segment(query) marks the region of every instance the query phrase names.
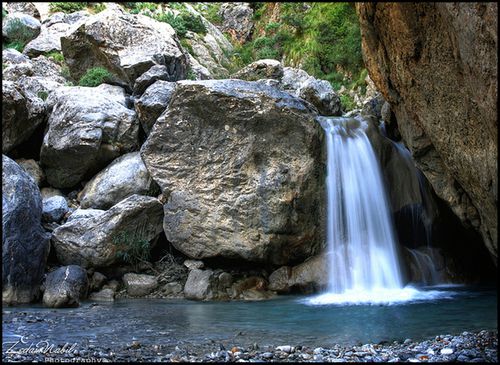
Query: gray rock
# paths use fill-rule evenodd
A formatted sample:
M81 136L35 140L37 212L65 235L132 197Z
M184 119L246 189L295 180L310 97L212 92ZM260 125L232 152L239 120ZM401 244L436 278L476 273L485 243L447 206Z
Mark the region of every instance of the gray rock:
M136 99L135 104L135 108L140 122L147 136L150 132L155 122L165 110L171 99L176 83L160 80L149 86L139 99Z
M54 197L47 198L42 201L43 205L43 210L42 217L44 221L49 222L59 222L63 217L69 210L67 202L65 198L61 196L52 196Z
M12 48L4 48L2 52L2 62L6 64L7 65L12 64L16 64L20 63L29 62L29 57Z
M48 129L45 135L41 150L40 161L45 170L48 183L56 188L72 187L82 180L86 176L98 171L113 159L137 146L138 140L138 125L135 112L126 107L126 97L124 91L121 87L103 84L95 88L87 87L62 87L50 94L47 103L52 112L48 122Z
M329 116L342 114L340 98L335 92L329 82L325 80L318 80L311 77L301 85L299 89L296 92L298 96L310 102L317 107L320 114Z
M128 294L131 296L142 296L146 295L150 293L157 288L158 284L157 278L151 275L138 274L132 273L128 273L123 276L123 279L122 279Z
M42 200L50 198L56 196L64 196L64 194L58 189L57 189L50 187L44 187L39 191L41 192Z
M107 9L91 17L82 24L61 38L62 50L73 78L78 79L90 68L98 66L104 67L114 74L116 80L132 87L136 79L156 64L166 65L169 75L169 81L174 81L184 78L187 70L187 58L180 48L179 41L173 28L167 23L158 21L143 15L130 15L118 7L108 7Z
M183 290L183 286L178 282L171 282L164 285L163 291L165 295L175 295L180 294Z
M4 79L2 83L2 89L3 93L2 100L2 152L8 152L21 143L28 139L39 125L44 121L46 109L43 100L31 93L26 91L23 87L16 83Z
M94 272L91 278L89 287L91 291L96 291L100 289L102 289L101 288L106 280L107 280L106 276L97 271L95 272Z
M7 304L28 303L36 298L39 293L39 288L43 277L46 261L49 251L49 235L44 232L41 225L42 203L39 188L30 176L17 164L9 158L3 155L2 160L2 301Z
M67 222L78 219L94 218L99 216L104 213L105 213L105 210L95 209L77 209L68 217Z
M61 51L61 37L65 36L77 27L85 22L90 15L87 11L82 11L70 14L56 13L44 21L42 25L40 34L26 45L23 51L23 53L31 57L35 57L44 54L55 51Z
M41 24L39 20L27 14L19 13L9 13L6 17L2 19L2 31L3 37L11 41L16 41L19 34L21 30L24 36L30 36L28 41L35 38L40 34Z
M40 18L40 13L33 2L5 2L2 6L10 13L21 13L29 15L34 18L38 20L42 20Z
M45 179L45 175L42 169L36 161L32 159L25 159L21 158L21 159L14 160L26 171L39 187L41 186Z
M254 62L248 65L233 75L232 76L233 78L245 80L250 81L254 81L262 79L273 79L280 80L283 76L283 67L279 61L272 59L263 59Z
M169 196L165 207L164 231L169 241L180 251L194 259L222 257L281 264L309 256L319 248L322 234L320 222L324 211L324 175L322 149L322 130L314 120L316 114L310 104L289 94L259 83L236 80L209 80L205 81L179 81L167 110L158 120L141 150L141 155L152 177Z
M233 276L230 274L226 272L222 272L224 273L219 274L218 279L219 286L222 288L230 288L233 283Z
M213 270L206 270L194 269L189 272L187 280L184 287L184 294L186 299L202 300L207 299L211 299L212 293L211 283L213 279Z
M116 292L120 286L120 283L116 280L111 280L103 286L103 289L110 289L114 292Z
M316 292L325 289L328 283L328 260L326 254L321 254L316 256L315 256L308 259L302 263L292 268L288 284L290 288L299 289L301 292L306 293Z
M134 95L142 95L147 88L159 80L168 81L170 77L168 69L165 65L154 65L147 71L135 80L134 87L133 86L134 91Z
M187 267L190 270L196 269L200 269L204 268L204 264L203 261L195 260L185 260L183 263L183 265Z
M291 268L287 266L283 266L271 273L269 277L269 289L279 292L284 293L288 292L290 290L289 283L289 279L291 275Z
M156 185L151 178L143 162L139 152L133 152L124 155L116 159L105 169L92 178L85 186L79 196L81 208L107 209L124 199L134 194L145 195L157 195L157 190Z
M56 308L65 307L78 307L81 300L87 296L88 284L87 274L85 270L79 266L75 265L70 265L61 267L47 275L45 285L45 289L43 297L43 304L48 307Z
M378 93L373 97L369 99L364 102L361 114L364 115L372 115L376 117L378 119L382 119L382 108L385 102L384 98L383 97L380 93Z
M91 293L89 297L89 300L98 301L105 301L110 302L114 301L115 293L116 292L112 289L110 288L106 288L101 290L100 291Z
M59 262L66 264L76 264L86 267L106 267L118 260L117 251L128 252L133 244L143 240L151 241L158 236L161 231L162 211L161 203L155 198L136 195L132 195L114 206L107 211L94 217L73 219L55 229L53 233L52 242Z
M253 10L249 5L249 3L222 3L219 13L222 19L221 30L230 34L234 41L242 43L250 39L254 27L253 18Z

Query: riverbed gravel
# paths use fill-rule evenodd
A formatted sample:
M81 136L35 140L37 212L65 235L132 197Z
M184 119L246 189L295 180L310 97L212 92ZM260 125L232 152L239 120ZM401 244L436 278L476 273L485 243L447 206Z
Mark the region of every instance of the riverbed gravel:
M2 361L9 362L43 361L50 362L127 362L131 361L146 362L492 362L497 363L498 331L483 331L476 332L464 332L459 335L440 335L420 342L409 339L399 342L356 345L349 346L337 345L328 348L318 347L307 347L296 344L281 344L274 346L261 346L257 344L247 347L229 347L216 343L185 346L181 344L174 349L165 347L160 344L144 345L137 341L133 341L125 346L117 347L97 345L89 345L85 347L67 348L58 352L56 348L44 353L25 350L25 353L8 353L9 346L2 345Z

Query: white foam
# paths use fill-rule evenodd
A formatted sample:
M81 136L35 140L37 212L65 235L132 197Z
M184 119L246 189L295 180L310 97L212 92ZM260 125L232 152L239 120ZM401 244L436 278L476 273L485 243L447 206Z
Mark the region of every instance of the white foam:
M325 293L309 298L301 300L302 303L308 305L368 305L394 305L406 303L435 300L438 299L452 299L457 293L449 291L431 290L419 290L410 286L399 289L376 288L369 290L347 290L342 293Z

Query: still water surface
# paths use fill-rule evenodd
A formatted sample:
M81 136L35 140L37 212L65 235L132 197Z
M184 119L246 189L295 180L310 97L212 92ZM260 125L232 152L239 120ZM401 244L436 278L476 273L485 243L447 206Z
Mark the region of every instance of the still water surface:
M393 305L311 305L310 297L298 296L288 296L273 300L257 302L197 302L182 300L152 299L129 299L95 305L91 302L84 302L79 308L55 310L38 306L3 307L3 342L11 341L19 336L28 336L30 340L43 339L55 344L74 343L114 347L128 345L133 339L145 344L153 344L194 346L221 343L226 346L239 345L247 346L256 343L260 345L301 345L326 347L336 343L347 344L401 340L408 338L421 340L441 334L459 334L464 331L497 330L497 290L460 287L439 288L448 294L439 298L412 301Z

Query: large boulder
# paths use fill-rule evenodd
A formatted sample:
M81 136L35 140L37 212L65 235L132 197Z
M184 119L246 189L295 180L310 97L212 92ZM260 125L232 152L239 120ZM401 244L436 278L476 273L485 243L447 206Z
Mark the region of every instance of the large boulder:
M9 41L21 41L26 43L31 40L35 38L40 34L41 24L39 20L27 14L16 12L12 13L9 13L6 17L2 19L2 30L3 38Z
M3 80L2 85L2 90L3 94L2 99L2 152L6 153L28 139L40 124L44 122L45 116L46 108L42 99L31 93L26 91L23 87L15 82Z
M160 80L149 86L139 99L136 99L135 104L135 109L144 132L148 135L156 121L167 107L173 93L176 83Z
M194 269L189 272L187 280L184 286L184 294L186 299L200 300L211 299L213 295L213 291L212 287L215 280L214 273L212 270L206 270Z
M38 20L40 20L40 13L33 2L5 2L2 6L10 13L21 13L29 15Z
M497 135L497 3L358 3L356 6L361 28L364 61L371 77L378 89L389 103L397 119L399 131L419 167L431 183L437 195L445 201L464 225L478 229L496 264L497 250L497 158L498 154Z
M308 101L318 108L320 114L329 116L342 114L340 99L329 82L325 80L319 80L308 74L303 70L289 67L283 67L283 76L280 81L280 88L304 99Z
M108 211L85 218L85 217L73 219L55 229L53 233L52 241L58 260L65 265L72 264L88 267L103 267L108 266L119 260L119 253L126 254L133 250L139 249L138 245L143 245L144 241L151 241L157 237L162 230L162 219L163 215L161 202L154 198L137 195L133 195L111 207Z
M235 78L250 81L254 81L262 79L273 79L280 80L283 76L283 68L282 63L278 61L273 59L261 59L250 64L246 66L237 72L231 77Z
M278 292L285 293L292 291L297 291L303 293L310 293L320 291L326 289L328 284L328 255L324 253L311 257L302 263L293 267L283 266L273 272L269 277L269 289L274 290Z
M49 251L49 235L44 232L41 225L42 203L39 188L31 177L17 164L9 158L3 155L2 161L2 301L8 304L27 303L35 299L39 293L39 288L43 277L46 261Z
M65 307L78 307L80 303L80 300L85 299L88 289L88 280L86 270L76 265L70 265L59 268L48 274L45 283L45 290L43 296L43 304L48 307L56 308Z
M127 101L125 93L121 87L103 84L95 88L87 87L63 87L51 93L47 101L48 107L52 112L48 121L48 129L45 135L41 150L40 161L45 170L49 184L58 188L72 187L85 178L91 176L121 154L136 148L138 141L138 131L139 127L135 112L127 107Z
M249 3L238 3L230 2L228 3L222 3L218 13L222 19L221 26L221 30L230 34L231 38L239 43L243 43L250 39L254 27L253 18L253 9L251 8Z
M70 14L66 14L59 12L54 14L42 23L40 34L26 45L23 51L23 53L31 57L35 57L41 55L51 52L61 52L61 37L71 32L80 25L84 23L90 15L87 11L80 11Z
M324 208L324 180L323 131L314 120L316 114L311 105L296 97L260 83L234 80L179 81L168 108L158 120L141 150L141 155L152 177L168 197L165 207L164 230L167 238L177 249L192 258L201 259L215 257L240 259L281 264L307 257L316 251L322 241Z
M155 191L156 184L153 182L143 162L139 152L132 152L124 155L116 159L105 169L99 173L86 184L79 196L81 208L107 209L124 199L134 194L145 195L152 195Z
M187 58L182 50L174 30L169 24L157 21L145 15L130 15L118 7L108 7L107 9L91 17L81 25L61 38L62 51L73 78L79 79L88 69L99 66L104 67L110 71L118 80L131 88L134 84L135 80L154 65L159 64L167 66L170 77L169 81L176 81L185 77L187 70Z

